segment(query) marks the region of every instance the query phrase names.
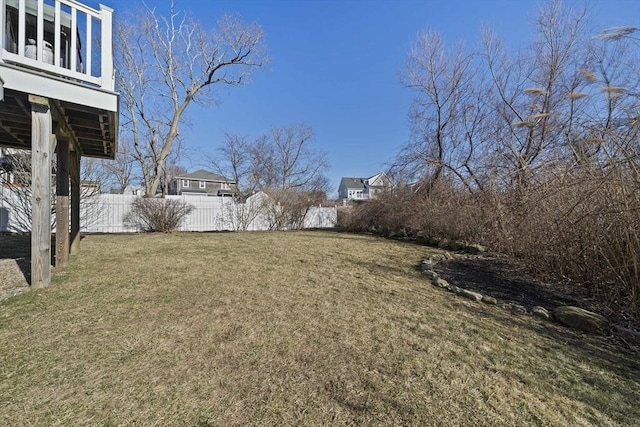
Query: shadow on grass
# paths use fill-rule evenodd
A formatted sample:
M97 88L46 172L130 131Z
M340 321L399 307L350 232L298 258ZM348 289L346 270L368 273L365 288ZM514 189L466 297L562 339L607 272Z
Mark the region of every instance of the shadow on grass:
M15 263L18 267L26 283L30 286L31 280L31 239L30 234L2 234L0 237L0 261L5 260L15 260Z
M30 256L30 234L0 234L0 259L16 259Z
M406 276L407 272L405 269L385 264L382 264L374 262L351 260L345 260L350 264L356 267L365 269L374 276L387 275L391 275Z
M0 234L0 260L15 260L16 264L19 268L26 282L31 285L31 234L19 234L11 233L9 234ZM51 265L55 265L55 235L52 234L51 239L50 261Z
M479 303L465 304L469 311L479 318L489 318L509 327L524 329L532 332L539 336L550 340L549 346L539 345L542 350L560 352L563 358L573 362L564 364L563 371L555 378L543 377L544 373L535 373L556 392L561 392L568 398L578 400L603 413L618 412L618 422L624 423L630 419L640 419L640 408L637 404L640 398L640 354L636 351L624 347L614 342L609 338L579 332L548 321L544 321L528 315L508 314L496 306L488 306ZM558 381L571 383L560 386L554 386ZM604 375L609 375L610 381L602 379ZM536 370L533 365L530 370ZM617 400L611 400L614 395Z

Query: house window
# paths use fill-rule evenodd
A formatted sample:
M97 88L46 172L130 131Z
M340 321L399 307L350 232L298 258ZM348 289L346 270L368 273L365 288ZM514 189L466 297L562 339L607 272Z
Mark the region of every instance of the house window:
M190 181L188 180L183 179L182 182L182 186L183 188L188 187L186 188L190 187Z
M226 182L222 182L221 185L221 189L226 189L228 190L230 188L228 183Z
M199 181L199 188L202 189L206 189L206 182L204 181Z

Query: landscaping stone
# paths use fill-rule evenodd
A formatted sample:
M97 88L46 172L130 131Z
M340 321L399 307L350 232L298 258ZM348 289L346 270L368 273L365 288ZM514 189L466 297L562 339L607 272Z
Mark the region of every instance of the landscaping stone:
M425 270L432 270L434 263L431 259L425 259L423 260L422 260L420 265L420 269L424 271Z
M481 301L483 302L490 305L496 305L497 303L497 299L493 297L485 295L483 295Z
M556 320L566 326L586 332L594 333L602 335L606 335L609 331L610 327L609 321L605 317L593 312L576 307L570 306L562 306L556 308L553 313Z
M431 280L436 280L438 277L437 273L435 271L431 270L424 270L420 273L424 276Z
M460 294L462 290L462 289L457 286L453 285L448 285L450 286L446 289L456 294Z
M483 298L482 294L465 289L461 289L460 295L471 300L478 301L479 301Z
M529 313L543 320L554 319L564 325L581 331L606 335L611 330L620 339L631 345L640 346L640 331L626 328L616 325L612 326L607 318L596 313L572 306L561 306L552 311L540 306L534 306ZM478 254L487 250L480 245L467 245L467 254L453 254L449 252L444 252L440 254L432 254L422 260L419 267L423 276L427 277L434 286L446 289L451 292L462 296L473 301L481 301L487 304L494 305L510 310L514 314L528 314L528 309L523 305L512 303L498 303L496 298L450 284L433 270L433 266L439 261L463 257L468 259L476 258ZM461 243L448 241L443 239L438 246L452 250L452 244Z
M429 259L432 263L436 263L443 260L447 259L445 254L444 253L442 254L434 254L430 255Z
M436 278L432 283L436 286L443 288L447 288L450 286L448 282L445 280L441 278Z
M524 306L517 304L511 304L511 309L512 313L517 314L526 314L527 312L526 306L525 308Z
M551 318L551 314L550 313L546 308L540 306L536 306L532 308L531 313L535 316L545 320L547 320Z

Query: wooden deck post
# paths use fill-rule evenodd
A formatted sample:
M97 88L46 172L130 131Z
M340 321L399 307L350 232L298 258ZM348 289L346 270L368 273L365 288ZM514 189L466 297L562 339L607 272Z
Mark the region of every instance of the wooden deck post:
M56 240L55 263L56 267L64 267L68 265L69 259L69 174L70 153L69 148L69 140L63 137L59 137L57 143L56 193Z
M52 122L48 99L39 96L29 95L29 101L31 105L32 125L31 143L32 147L32 174L31 178L32 192L32 219L31 242L31 287L35 289L48 286L51 282L51 146Z
M78 150L76 148L71 154L70 174L71 176L71 234L70 253L73 255L79 253L80 247L80 177L80 164L81 156Z

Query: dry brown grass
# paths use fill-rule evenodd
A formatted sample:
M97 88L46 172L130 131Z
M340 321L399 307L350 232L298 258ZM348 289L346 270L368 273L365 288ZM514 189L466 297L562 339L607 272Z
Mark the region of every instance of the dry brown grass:
M611 346L603 339L580 335L554 325L512 315L495 307L471 303L428 285L413 268L428 248L366 236L325 232L284 232L280 233L164 234L89 236L82 242L82 252L66 271L57 273L53 287L0 302L0 425L199 425L363 425L635 425L640 419L640 377L637 356Z

